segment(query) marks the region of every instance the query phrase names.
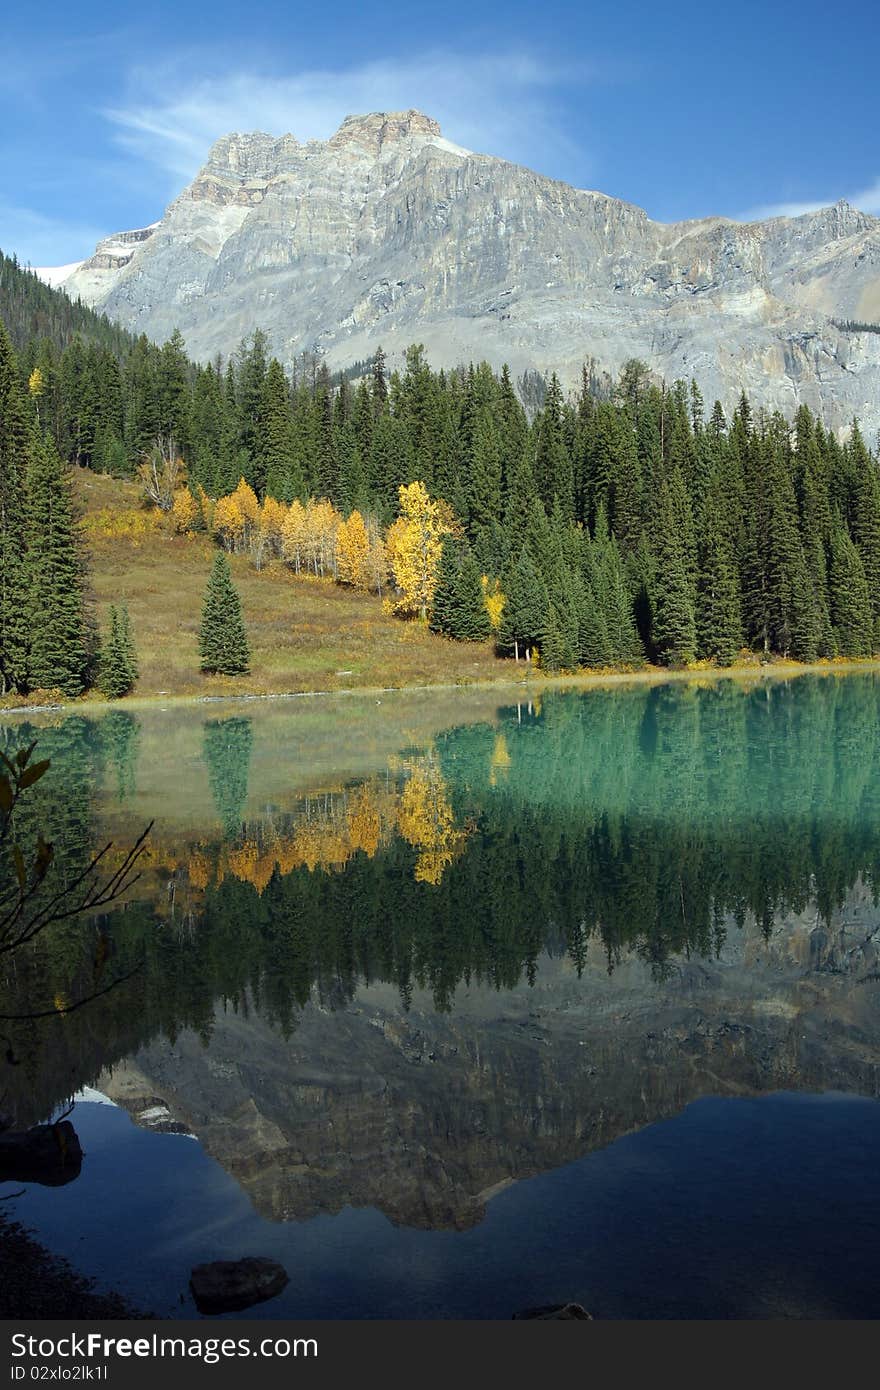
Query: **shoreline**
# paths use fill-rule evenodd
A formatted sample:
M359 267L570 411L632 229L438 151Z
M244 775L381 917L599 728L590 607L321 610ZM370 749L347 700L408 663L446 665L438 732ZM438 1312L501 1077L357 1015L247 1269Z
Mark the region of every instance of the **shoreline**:
M797 663L784 661L739 663L728 667L666 668L650 666L629 671L585 671L574 674L553 675L537 671L485 680L436 682L432 683L276 692L253 692L195 695L138 695L111 700L86 696L62 702L18 705L0 705L0 715L35 714L76 711L86 714L92 711L186 708L200 705L312 699L367 697L415 692L484 691L525 688L530 694L553 689L592 689L634 684L661 684L711 680L761 681L808 675L841 675L880 672L879 657L859 660L841 659L811 663Z

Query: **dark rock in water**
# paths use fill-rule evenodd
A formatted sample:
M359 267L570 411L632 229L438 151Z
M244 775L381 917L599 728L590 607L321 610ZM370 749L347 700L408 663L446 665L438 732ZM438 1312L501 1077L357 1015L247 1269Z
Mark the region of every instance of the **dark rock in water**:
M0 1182L36 1183L52 1186L64 1185L79 1176L83 1157L79 1139L70 1121L64 1119L56 1124L36 1126L28 1130L0 1133Z
M191 1273L190 1286L197 1306L200 1312L209 1314L240 1310L274 1297L282 1291L288 1282L288 1275L280 1263L264 1257L247 1257L237 1261L217 1261L196 1266Z
M568 1303L528 1308L512 1315L514 1320L592 1320L592 1316L578 1303Z

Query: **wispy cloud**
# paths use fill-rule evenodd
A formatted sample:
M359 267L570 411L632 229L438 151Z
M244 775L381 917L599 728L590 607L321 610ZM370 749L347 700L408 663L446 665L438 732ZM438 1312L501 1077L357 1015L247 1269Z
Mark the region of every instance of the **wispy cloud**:
M559 105L567 86L608 79L585 64L573 66L510 50L466 56L438 50L414 58L386 59L340 70L306 70L284 75L251 68L194 77L180 57L162 73L133 71L124 100L104 111L124 148L179 178L190 178L204 162L209 147L222 133L261 130L275 134L292 133L300 140L329 138L348 114L416 107L438 119L447 137L469 148L541 166L567 164L577 168L580 178L590 174L589 135L580 131L577 142L565 131Z
M781 216L788 217L796 217L832 205L842 197L854 207L864 212L880 215L880 178L877 178L873 183L855 192L831 193L827 197L815 200L797 201L786 201L758 206L738 215L738 220L751 221Z

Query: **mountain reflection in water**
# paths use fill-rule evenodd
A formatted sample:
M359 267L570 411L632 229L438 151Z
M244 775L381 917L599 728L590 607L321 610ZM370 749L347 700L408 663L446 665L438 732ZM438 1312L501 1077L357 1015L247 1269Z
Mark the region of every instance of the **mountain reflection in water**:
M143 962L133 979L85 1009L15 1035L19 1066L3 1070L4 1103L22 1124L37 1121L86 1084L109 1094L145 1128L193 1132L268 1219L288 1221L373 1206L405 1228L470 1230L482 1223L492 1194L511 1182L570 1163L705 1096L834 1090L878 1095L877 874L880 850L880 685L874 676L806 677L745 687L729 681L572 692L497 707L485 696L461 694L461 725L423 700L386 700L382 712L338 702L326 716L293 708L139 717L123 710L0 729L7 750L35 737L53 769L35 791L33 813L74 867L107 835L124 844L156 814L144 876L124 907L42 939L2 984L8 1013L77 997L89 987L97 939L120 975ZM351 707L349 745L339 730Z

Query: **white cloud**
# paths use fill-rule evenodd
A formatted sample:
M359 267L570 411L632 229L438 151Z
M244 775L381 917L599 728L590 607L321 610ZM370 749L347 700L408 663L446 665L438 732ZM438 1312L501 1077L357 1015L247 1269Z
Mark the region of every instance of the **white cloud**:
M564 133L555 105L566 86L600 77L583 64L576 69L516 51L467 56L439 50L414 58L386 59L336 71L308 70L281 76L249 69L195 77L180 57L160 73L154 69L132 72L125 100L103 112L116 128L116 138L131 152L181 179L190 178L204 162L209 147L223 133L260 130L279 135L290 132L300 140L329 138L348 114L416 107L439 120L445 136L468 148L532 164L545 171L563 163L576 167L581 179L591 171L588 152Z
M852 193L832 194L823 199L811 201L796 201L782 202L760 206L738 215L737 220L746 221L753 221L776 217L796 217L832 205L842 197L854 208L867 213L880 215L880 177L870 185Z

